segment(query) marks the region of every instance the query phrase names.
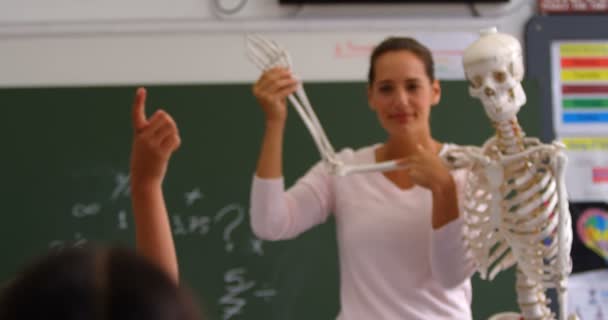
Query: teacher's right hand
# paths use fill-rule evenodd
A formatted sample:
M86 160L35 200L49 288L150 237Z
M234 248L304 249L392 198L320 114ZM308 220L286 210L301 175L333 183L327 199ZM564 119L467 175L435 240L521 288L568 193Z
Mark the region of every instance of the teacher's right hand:
M284 122L287 116L286 97L295 91L299 82L288 68L277 67L268 70L263 73L253 86L253 93L265 114L266 122Z

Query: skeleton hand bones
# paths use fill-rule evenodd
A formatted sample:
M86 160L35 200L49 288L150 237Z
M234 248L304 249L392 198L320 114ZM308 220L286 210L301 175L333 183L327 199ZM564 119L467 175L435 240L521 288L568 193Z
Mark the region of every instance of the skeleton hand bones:
M345 164L337 158L336 154L324 131L322 126L311 105L302 85L299 85L294 95L289 95L288 99L297 111L311 135L330 173L341 176L349 175L353 173L375 171L385 171L397 169L403 167L397 160L378 163L373 163L361 165L351 165ZM288 52L276 43L257 35L251 35L247 37L247 53L250 59L260 70L264 71L277 66L292 68L291 59Z

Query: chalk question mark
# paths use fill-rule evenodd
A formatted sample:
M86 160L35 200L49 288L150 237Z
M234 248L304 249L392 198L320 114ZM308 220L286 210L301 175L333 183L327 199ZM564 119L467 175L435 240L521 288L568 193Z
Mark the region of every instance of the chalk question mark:
M231 238L232 232L243 222L245 213L243 207L237 204L229 204L223 208L218 212L214 218L214 222L218 222L226 215L230 212L234 211L238 212L236 218L231 221L224 230L223 235L224 241L226 241L226 249L228 252L232 252L234 248L234 244Z

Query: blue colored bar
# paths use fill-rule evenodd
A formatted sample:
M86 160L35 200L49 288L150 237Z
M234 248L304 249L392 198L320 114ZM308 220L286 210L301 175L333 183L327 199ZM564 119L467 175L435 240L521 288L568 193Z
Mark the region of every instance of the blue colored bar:
M608 122L608 113L575 113L569 112L563 114L563 123L599 123Z

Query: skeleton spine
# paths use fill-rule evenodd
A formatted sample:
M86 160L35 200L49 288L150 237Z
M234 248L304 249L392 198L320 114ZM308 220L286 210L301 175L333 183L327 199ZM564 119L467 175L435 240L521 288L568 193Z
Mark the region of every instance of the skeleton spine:
M516 281L517 301L523 316L525 320L541 320L552 319L553 315L547 305L548 302L544 292L544 288L539 284L527 278L521 269L517 268L516 275Z
M520 262L517 268L516 290L520 309L525 320L543 320L554 319L547 305L547 300L541 280L544 273L544 263L542 259L550 248L543 246L542 242L537 240L528 240L527 248L513 249L530 258L530 265L525 266ZM537 223L530 222L541 214L543 206L536 206L533 211L523 217L514 218L510 216L514 211L519 211L527 204L536 200L541 196L541 192L535 191L541 185L540 191L544 189L548 181L543 181L544 174L535 171L531 161L527 160L508 164L504 168L504 177L529 177L526 179L505 181L501 191L507 204L514 198L514 207L508 208L503 208L507 216L502 219L508 219L509 224L516 226L532 225L537 228L529 234L539 232ZM524 138L525 134L519 124L516 117L509 120L495 123L497 138L497 147L502 155L512 155L525 151ZM527 276L523 269L527 269L528 275L531 269L539 274L533 279Z

